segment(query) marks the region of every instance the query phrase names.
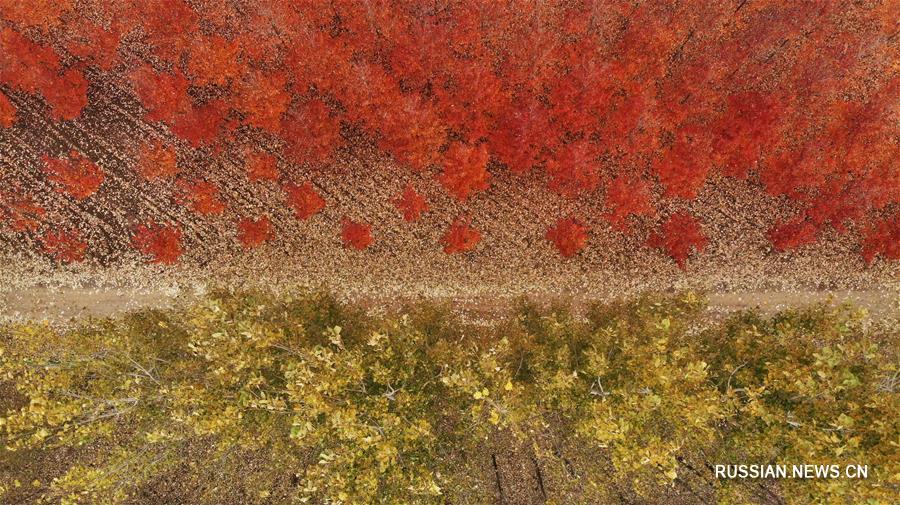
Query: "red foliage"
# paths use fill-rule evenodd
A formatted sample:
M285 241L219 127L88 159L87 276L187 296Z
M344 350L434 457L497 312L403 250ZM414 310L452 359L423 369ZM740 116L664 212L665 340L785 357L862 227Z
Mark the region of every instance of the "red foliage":
M66 45L66 49L73 55L96 65L105 72L111 70L119 63L121 59L118 53L118 48L122 34L118 26L114 25L108 30L92 24L84 26L79 34L71 33L75 38Z
M15 121L16 115L16 108L2 91L0 91L0 127L10 128Z
M0 222L7 221L12 230L18 232L27 232L34 231L38 229L46 213L44 209L35 203L31 197L23 194L17 187L8 192L0 191Z
M271 222L268 217L264 216L256 219L246 218L240 219L238 223L238 239L244 248L249 249L255 248L272 239L274 235Z
M727 96L728 109L715 128L716 136L712 143L714 159L723 164L725 173L740 178L745 178L749 169L754 168L763 150L777 131L774 126L781 114L774 98L760 92L744 92Z
M600 166L597 160L598 154L595 146L586 141L580 141L560 147L554 154L547 163L547 171L551 176L550 187L564 196L573 198L596 189L599 183Z
M71 9L73 0L0 0L0 17L25 27L36 27L46 30L58 25L63 14Z
M416 221L422 213L426 212L430 209L425 198L417 193L411 184L407 184L404 190L394 201L394 203L403 216L404 220L410 222Z
M57 159L44 156L43 160L45 165L44 171L48 174L48 179L60 185L57 191L71 196L77 200L85 200L97 191L105 179L104 172L94 163L76 151L71 151L67 159Z
M790 250L813 243L815 241L818 228L814 223L803 217L798 217L785 222L779 221L767 231L767 236L774 246L776 251L785 251Z
M190 110L191 101L187 91L190 83L184 76L177 72L173 74L159 73L147 66L143 66L131 72L130 79L138 96L147 112L145 117L149 121L156 121L173 122L176 116L183 114Z
M55 84L56 77L61 70L59 59L52 49L35 43L11 28L5 28L0 33L0 81L29 93L35 93Z
M79 262L84 259L88 246L87 242L81 239L80 233L75 230L62 230L43 233L39 240L42 246L43 251L61 263L68 263Z
M164 60L177 60L189 45L194 36L199 32L197 24L198 16L184 0L140 0L131 2L129 9L124 9L122 13L130 26L141 27L147 43L152 46L155 53Z
M397 98L399 104L397 108L388 110L378 126L382 134L378 142L380 148L392 154L398 162L408 165L414 170L422 170L435 163L439 160L439 149L446 139L446 131L432 111L424 106L417 100L406 97Z
M137 169L143 178L147 180L154 180L164 178L171 178L178 174L180 170L177 164L177 155L174 148L165 146L160 140L155 140L150 144L146 144L142 147L139 157Z
M547 230L545 237L548 241L552 242L562 256L567 258L573 256L583 249L587 241L589 228L573 217L568 219L561 219L552 227Z
M508 91L503 88L502 83L491 68L456 59L448 59L443 63L445 72L451 76L445 85L435 90L439 102L438 109L443 121L453 130L472 140L479 140L487 135L490 117L494 116L509 100Z
M501 112L494 128L488 133L489 137L490 148L507 167L514 173L525 173L545 158L547 147L547 131L551 129L547 109L536 100L530 100L527 104L517 103L512 103Z
M274 181L278 179L279 173L277 166L277 159L273 156L265 152L247 153L247 176L250 181L254 181L269 180Z
M228 84L231 80L240 78L244 69L238 60L240 50L238 41L230 41L218 35L212 36L200 36L192 40L190 55L188 59L187 70L192 77L192 81L199 86L205 86L211 84L223 86Z
M487 148L484 144L474 147L456 143L450 147L446 155L446 160L443 172L438 179L444 187L459 200L465 200L476 192L488 189L490 174L486 169L488 158Z
M189 204L193 211L201 215L215 215L220 214L225 210L225 205L222 201L219 195L219 190L213 183L203 180L190 181L182 179L177 182L182 193L179 195L179 199L182 203Z
M610 210L604 216L615 229L624 232L629 232L627 218L632 215L638 216L642 215L651 216L656 213L651 204L650 186L647 181L630 177L623 174L615 178L610 185L606 194L606 203Z
M851 182L845 182L841 177L827 182L820 188L821 193L817 198L813 199L806 213L814 223L818 226L828 223L840 233L846 232L845 223L862 220L870 196L865 194L860 186Z
M444 252L450 254L462 252L472 251L481 239L481 233L475 229L471 227L468 220L463 218L457 218L451 225L448 231L441 240L444 245Z
M142 254L151 258L151 262L163 264L175 264L183 253L182 244L182 230L176 225L172 224L166 225L153 222L149 222L135 226L132 238L132 246Z
M73 68L63 69L57 55L51 48L35 43L12 29L7 28L0 31L0 81L29 93L41 92L51 108L51 115L57 119L73 119L79 115L87 100L87 82L81 72Z
M77 118L88 102L87 96L88 82L80 71L73 69L68 69L57 78L52 85L44 86L41 91L51 107L51 118L62 120L71 120Z
M342 221L342 228L341 237L344 247L358 250L362 250L366 248L373 242L373 238L371 234L371 225L360 222L355 222L345 217Z
M281 134L285 141L285 154L288 158L297 163L308 163L323 165L330 163L334 150L341 144L340 127L336 119L331 116L327 106L320 100L310 100L291 109L281 122Z
M814 145L809 145L798 151L782 151L772 156L760 170L760 179L769 194L777 196L783 194L796 198L800 195L803 188L814 187L825 182L824 174L819 169L821 162L818 146Z
M691 129L684 129L679 131L673 144L654 164L654 168L661 181L666 188L665 196L694 199L698 191L705 181L707 174L710 169L708 153L708 144L705 133Z
M201 106L191 106L184 112L175 117L171 129L173 133L186 140L194 147L199 147L210 142L216 138L227 113L227 107L221 100L215 100Z
M275 133L279 132L282 115L286 110L291 100L291 95L285 90L288 78L284 73L266 73L255 71L246 75L244 80L240 83L235 105L247 115L246 124Z
M781 223L770 232L778 248L812 240L811 227L861 225L900 202L895 104L900 78L883 76L890 55L880 42L893 31L891 7L844 2L770 2L734 10L710 1L640 3L636 8L625 3L551 2L540 8L526 2L479 2L475 8L455 1L427 8L414 2L290 2L267 0L146 0L100 1L0 0L0 84L3 90L43 96L54 120L75 120L88 103L86 77L98 69L126 73L150 121L165 123L173 134L196 148L224 149L246 133L283 147L279 156L298 164L327 165L349 139L371 142L397 162L417 171L441 165L440 184L460 201L488 188L491 178L504 169L517 174L536 168L545 172L551 189L568 198L582 197L616 174L607 192L605 217L615 229L627 231L629 215L654 215L647 164L664 188L662 199L694 199L713 169L742 179L755 171L768 193L786 196L805 208L806 223ZM144 178L173 177L178 171L174 150L157 145L140 154ZM302 220L321 210L325 203L311 187L286 185L287 201ZM274 157L249 157L246 173L251 181L279 179ZM406 219L414 219L428 205L409 192L395 201ZM0 126L9 128L21 113L0 93ZM122 43L141 46L139 59L118 51ZM783 40L791 41L788 54L778 48Z
M298 219L304 220L309 218L323 209L326 203L325 201L314 188L311 183L307 181L301 186L291 183L285 184L283 188L286 194L286 201L289 206L293 208Z
M665 250L669 256L673 258L681 269L685 269L685 262L693 250L698 253L702 252L708 242L701 230L699 221L691 215L679 212L671 215L658 232L651 235L647 242L648 246Z
M886 217L876 222L865 231L861 250L861 254L867 263L871 263L876 256L881 255L884 259L895 260L900 259L900 214L896 213L892 216Z

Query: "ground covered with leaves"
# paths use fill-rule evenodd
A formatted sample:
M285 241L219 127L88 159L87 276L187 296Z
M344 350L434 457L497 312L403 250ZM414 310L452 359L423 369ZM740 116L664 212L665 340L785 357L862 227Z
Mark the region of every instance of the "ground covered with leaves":
M9 503L616 503L889 503L898 491L897 321L872 321L862 310L824 305L764 317L751 311L709 321L702 297L688 293L595 304L582 316L560 306L540 306L524 301L507 318L475 326L455 319L448 308L418 302L386 315L374 315L320 293L281 295L217 292L186 308L142 312L115 319L90 321L65 332L38 323L0 328L0 491ZM715 479L713 464L868 464L868 480L833 479L735 480Z

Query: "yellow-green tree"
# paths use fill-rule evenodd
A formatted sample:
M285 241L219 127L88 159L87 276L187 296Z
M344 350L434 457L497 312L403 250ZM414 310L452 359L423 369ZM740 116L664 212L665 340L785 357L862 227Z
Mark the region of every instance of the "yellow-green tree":
M66 332L43 325L19 325L0 330L0 404L0 489L8 500L51 503L136 503L169 480L184 483L186 501L202 503L492 503L504 485L479 469L487 452L507 450L534 462L541 497L549 503L656 502L676 493L698 502L889 503L898 491L897 327L871 324L860 311L824 306L765 318L748 312L717 322L705 316L705 301L690 293L600 304L579 315L562 306L544 309L525 303L510 317L488 326L463 324L441 309L419 303L391 316L373 316L319 293L277 297L256 293L218 293L187 308L139 313L116 320L94 321ZM869 479L753 481L715 479L713 464L869 464ZM54 455L66 462L35 479L27 463Z

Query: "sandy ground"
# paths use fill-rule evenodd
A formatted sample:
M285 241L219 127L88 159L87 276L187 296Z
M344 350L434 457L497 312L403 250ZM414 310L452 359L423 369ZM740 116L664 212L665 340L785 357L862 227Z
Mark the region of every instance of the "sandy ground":
M173 287L167 289L115 288L34 287L5 293L0 296L0 322L45 321L56 324L63 324L91 318L102 318L142 309L174 307L192 301L203 290L189 290ZM874 319L893 318L900 316L900 291L866 290L862 291L798 291L792 292L740 291L725 293L709 293L709 312L715 315L725 315L739 310L756 309L766 313L818 303L847 303L866 308ZM460 299L446 298L437 300L451 302L460 315L472 321L489 321L503 316L515 299L493 297ZM391 307L378 300L363 301L379 310ZM399 306L402 300L392 299L392 306ZM576 304L583 300L573 299Z

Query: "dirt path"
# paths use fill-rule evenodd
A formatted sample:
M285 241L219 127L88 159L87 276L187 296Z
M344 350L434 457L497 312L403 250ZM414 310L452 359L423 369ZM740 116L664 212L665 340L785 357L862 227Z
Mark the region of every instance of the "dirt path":
M64 287L33 287L0 294L0 321L48 321L52 323L64 323L91 317L106 317L147 308L165 308L189 301L202 291L173 287L157 289L119 287L115 288L99 287L86 288ZM708 294L712 314L726 314L745 309L758 308L767 314L788 308L823 302L843 303L848 302L867 309L873 318L900 317L900 291L878 290L857 291L737 291ZM439 301L452 302L461 315L472 321L487 321L503 315L515 298L482 297L469 299L435 298ZM395 298L388 301L365 300L366 304L380 310L401 306L402 300Z

